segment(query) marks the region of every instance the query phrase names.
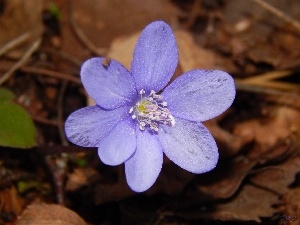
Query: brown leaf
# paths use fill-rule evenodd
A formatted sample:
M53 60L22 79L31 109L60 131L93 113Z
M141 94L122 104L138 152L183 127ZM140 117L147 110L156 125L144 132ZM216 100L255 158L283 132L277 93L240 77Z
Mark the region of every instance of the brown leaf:
M263 154L268 151L278 143L283 140L287 141L287 140L291 139L295 132L295 131L300 130L300 112L292 108L287 107L283 106L275 106L266 109L267 113L266 117L261 118L257 119L251 119L240 123L235 126L233 133L235 135L240 136L249 141L254 141L258 145L255 151L251 151L248 157L253 158L259 158Z
M185 170L181 168L174 163L169 159L166 157L164 157L164 162L162 170L156 182L153 187L150 191L152 193L157 193L162 192L167 194L168 195L174 195L180 193L183 189L196 175Z
M90 182L91 179L98 176L98 172L94 170L91 168L75 168L73 172L70 175L69 173L68 179L66 183L66 190L69 191L75 191L86 185Z
M151 22L158 19L171 22L176 14L176 8L168 1L155 0L150 2L145 1L141 5L139 0L118 1L104 0L100 1L96 0L85 1L77 0L72 0L70 3L66 1L59 1L62 3L59 7L62 12L62 15L67 15L72 14L72 17L78 28L87 38L93 44L98 47L107 48L115 38L125 35L128 35L142 28ZM62 50L81 59L88 57L86 46L81 45L73 31L67 26L62 27L62 39L64 40L62 44ZM67 24L67 16L62 18L62 25Z
M28 0L28 1L13 0L5 1L6 2L5 6L4 11L0 18L0 46L2 47L7 43L27 32L30 32L32 38L30 38L34 40L42 34L43 26L41 20L41 14L43 5L43 1ZM28 42L29 44L32 40Z
M19 195L14 185L12 187L4 189L0 191L0 211L3 211L7 213L14 213L12 214L17 215L22 211L23 205L23 200Z
M188 182L192 180L195 176L195 174L189 172L179 167L172 162L166 157L164 157L164 162L162 170L154 185L144 193L149 196L159 193L165 193L169 195L174 195L180 193L184 188ZM115 201L119 201L125 198L137 194L131 190L125 180L121 180L117 183L109 184L99 184L95 187L95 191L94 198L95 204L102 204L108 202Z
M96 205L101 204L102 204L113 201L119 201L124 198L131 196L135 194L128 186L126 183L125 183L119 182L121 183L109 184L98 184L95 189L94 201Z
M262 187L266 189L271 190L279 194L286 194L289 190L288 186L295 180L296 173L299 172L300 166L300 158L299 156L295 156L282 163L282 164L263 168L263 171L251 178L251 182L252 182L258 186Z
M281 221L280 225L288 224L291 225L299 225L300 221L300 187L298 187L290 190L283 198L284 205L282 208L282 213L284 213L280 216Z
M218 122L220 117L220 116L216 118L208 121L206 121L203 123L208 129L211 133L217 142L218 146L220 150L220 158L227 158L231 157L235 155L240 151L242 147L249 143L251 140L250 141L246 139L246 138L242 136L234 135L228 131L219 126Z
M179 52L179 62L183 71L186 72L195 69L211 69L215 70L217 69L227 71L234 71L235 69L234 65L231 63L230 59L221 56L213 51L209 49L205 49L201 47L195 42L192 34L188 32L181 30L175 30L176 39L178 44Z
M226 203L222 203L217 205L214 212L212 214L213 219L224 220L233 220L254 221L259 222L261 221L260 217L269 217L278 211L274 208L272 208L272 205L279 203L278 196L270 192L250 185L245 185L242 189L237 196L230 201Z
M76 213L62 206L53 204L35 203L33 203L27 207L21 215L19 219L16 223L16 225L42 225L46 224L67 225L87 225Z
M231 197L238 189L241 183L245 177L249 172L255 165L258 162L255 160L250 161L244 158L237 158L235 161L231 161L221 166L217 166L217 168L211 172L200 176L198 188L199 191L212 197L216 199L223 199Z

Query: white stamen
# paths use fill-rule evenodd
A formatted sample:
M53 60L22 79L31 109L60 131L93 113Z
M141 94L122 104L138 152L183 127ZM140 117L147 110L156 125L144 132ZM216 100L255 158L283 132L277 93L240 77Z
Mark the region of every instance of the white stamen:
M170 126L174 126L175 124L175 120L166 106L167 106L167 102L163 102L162 100L162 96L157 94L156 94L154 90L151 90L150 95L149 93L148 97L142 96L146 93L143 89L139 91L140 97L140 101L138 101L134 107L130 108L129 113L132 114L133 112L132 119L136 119L139 125L140 130L145 130L145 126L151 128L149 129L158 132L159 128L159 123L161 123Z

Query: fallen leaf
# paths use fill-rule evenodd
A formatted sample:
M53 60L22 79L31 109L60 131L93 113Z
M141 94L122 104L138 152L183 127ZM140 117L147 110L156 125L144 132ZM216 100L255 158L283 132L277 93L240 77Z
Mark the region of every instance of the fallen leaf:
M43 1L28 0L26 1L14 0L10 0L6 2L3 14L1 14L0 21L0 46L4 46L4 45L12 40L17 38L27 32L30 32L31 38L26 42L28 46L24 45L23 46L25 50L32 42L42 35L42 31L43 27L41 19L41 14L43 5Z
M15 186L11 186L10 188L6 188L1 190L0 193L0 211L3 211L7 213L12 213L15 215L19 215L23 208L23 200L19 195Z
M286 225L284 224L295 225L299 225L300 219L300 188L298 185L298 187L290 189L290 191L284 195L283 200L284 204L281 208L282 211L280 217L280 225Z
M222 165L218 165L216 169L209 173L201 175L199 175L198 180L198 190L202 193L210 196L215 199L225 199L230 197L237 191L241 184L243 180L251 170L256 164L258 160L249 160L245 158L239 157L232 161L230 161Z
M246 121L238 123L235 127L232 134L242 137L250 142L253 141L258 145L257 150L249 152L248 157L252 158L256 158L260 157L263 153L267 152L279 142L284 140L286 141L292 138L292 137L297 130L300 130L300 112L297 110L289 107L283 106L275 106L267 108L267 112L268 111L266 116L261 118L250 119Z
M46 224L65 225L87 225L82 218L81 218L74 212L62 206L53 204L37 203L33 203L27 207L21 215L16 223L16 225L42 225Z
M94 177L98 176L98 172L91 168L87 167L85 168L75 168L73 172L72 173L68 175L68 179L66 183L66 190L69 191L76 191L82 187L88 185L91 179Z
M279 210L277 210L271 206L279 203L278 196L268 191L249 185L245 185L235 197L228 202L224 203L217 204L212 215L213 219L226 221L229 220L233 220L252 221L261 222L261 217L270 217Z
M281 164L262 168L262 171L256 175L255 175L250 179L252 183L253 183L258 186L282 195L288 193L289 191L289 185L293 183L295 181L296 175L299 172L300 168L300 156L298 155L299 156L294 156L290 158Z
M195 42L192 34L186 31L180 30L175 30L175 34L178 45L179 51L179 63L183 71L183 73L194 69L221 70L229 72L230 71L235 71L235 68L230 59L226 57L223 57L210 49L205 49Z

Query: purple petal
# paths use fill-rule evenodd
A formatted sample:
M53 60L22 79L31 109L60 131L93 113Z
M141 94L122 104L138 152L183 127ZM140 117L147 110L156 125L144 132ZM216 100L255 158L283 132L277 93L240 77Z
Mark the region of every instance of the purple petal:
M176 42L174 34L169 25L164 22L160 21L156 21L148 25L142 32L139 38L134 51L133 60L131 66L131 70L135 80L136 84L137 91L143 89L148 92L152 90L158 92L167 84L174 73L178 62L178 55Z
M65 130L67 138L73 143L85 147L98 147L101 141L114 126L128 115L129 107L121 107L114 110L105 110L97 106L90 106L78 110L72 113L68 118L65 124Z
M152 134L147 131L141 131L137 127L137 148L135 152L132 157L125 161L125 170L126 174L127 182L131 189L137 192L142 192L147 190L153 185L157 178L161 170L163 161L163 152L157 136Z
M108 165L118 165L122 163L128 159L134 152L136 148L136 144L135 125L130 117L120 122L108 133L106 137L104 137L100 143L98 150L98 154L102 162Z
M203 173L212 170L216 165L219 157L217 146L212 136L209 131L205 128L203 124L190 121L178 118L175 118L176 123L173 127L165 126L160 126L163 128L159 131L158 135L166 156L176 164L182 168L188 171L195 173Z
M133 78L126 68L122 66L118 61L112 60L105 66L105 58L101 58L92 58L84 62L81 68L81 79L84 86L87 92L94 100L96 104L106 109L113 109L122 106L131 104L136 98L136 92Z
M233 101L235 96L235 86L233 78L225 72L219 71L194 70L183 74L175 80L167 87L165 89L162 94L163 98L168 104L168 108L173 116L195 121L204 121L215 117L219 115L229 108Z

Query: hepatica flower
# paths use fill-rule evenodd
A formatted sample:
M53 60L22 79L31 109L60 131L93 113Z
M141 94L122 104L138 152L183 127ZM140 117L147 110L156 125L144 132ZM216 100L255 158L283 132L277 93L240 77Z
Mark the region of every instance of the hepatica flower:
M169 25L161 21L157 21L148 25L142 32L136 45L130 71L114 60L108 61L104 58L92 58L83 63L81 70L81 80L87 92L96 102L96 106L90 106L77 110L68 117L65 125L66 135L71 142L84 147L97 147L99 156L103 163L110 165L118 165L124 163L127 182L131 189L137 192L145 191L153 185L161 171L164 154L177 165L186 170L196 174L208 172L215 167L219 156L217 146L211 134L201 122L208 120L221 114L232 104L235 96L235 86L232 77L223 71L193 70L185 73L173 81L170 85L166 86L174 72L178 62L178 55L175 37Z

